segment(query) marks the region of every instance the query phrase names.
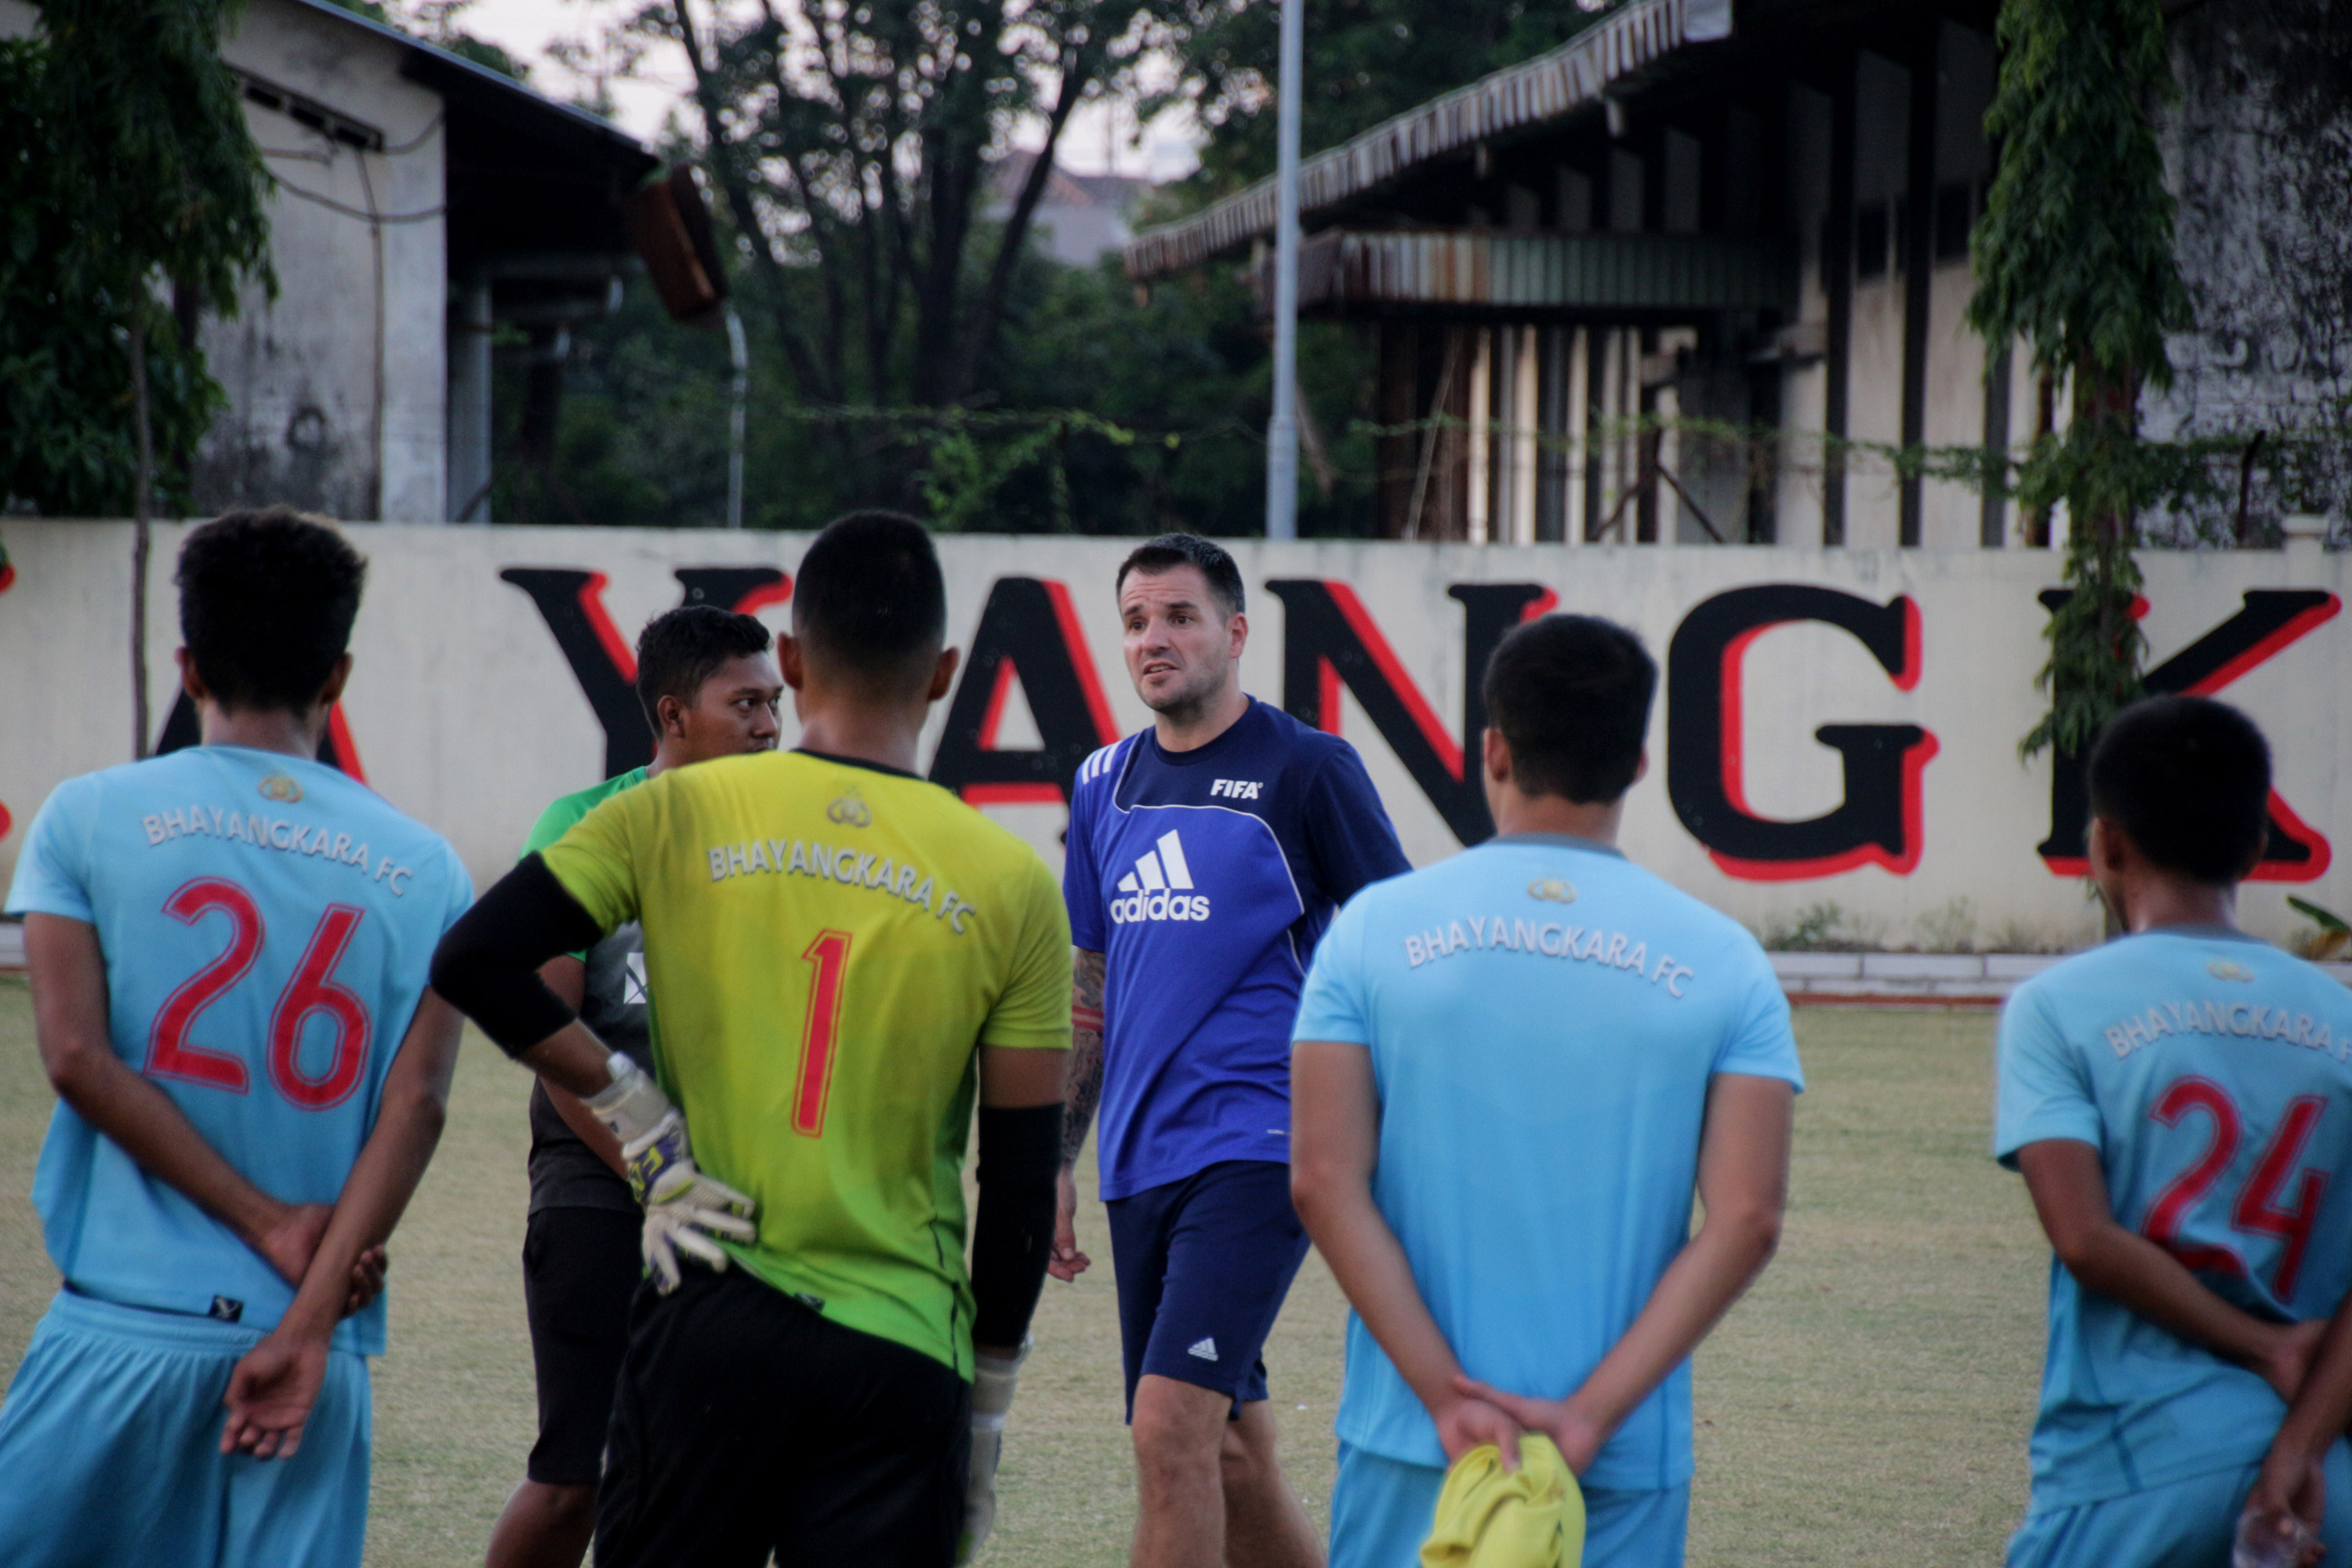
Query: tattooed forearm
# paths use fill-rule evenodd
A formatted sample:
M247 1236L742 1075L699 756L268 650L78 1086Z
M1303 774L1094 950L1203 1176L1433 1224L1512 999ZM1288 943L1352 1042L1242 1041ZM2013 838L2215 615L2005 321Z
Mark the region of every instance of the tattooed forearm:
M1073 1047L1066 1077L1062 1157L1065 1166L1075 1163L1084 1145L1100 1097L1103 1068L1104 998L1106 958L1103 953L1074 949Z

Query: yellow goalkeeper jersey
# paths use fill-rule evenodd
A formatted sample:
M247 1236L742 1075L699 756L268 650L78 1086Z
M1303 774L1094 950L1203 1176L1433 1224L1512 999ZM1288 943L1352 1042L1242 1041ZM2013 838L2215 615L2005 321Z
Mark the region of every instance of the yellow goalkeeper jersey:
M966 1271L962 1167L973 1105L978 1046L1067 1048L1072 963L1066 914L1053 875L1030 847L937 785L895 771L797 751L743 755L668 771L604 801L541 853L547 867L606 931L633 920L642 924L659 1079L685 1113L698 1164L757 1201L757 1241L728 1247L741 1267L840 1323L908 1346L971 1376L972 1300Z

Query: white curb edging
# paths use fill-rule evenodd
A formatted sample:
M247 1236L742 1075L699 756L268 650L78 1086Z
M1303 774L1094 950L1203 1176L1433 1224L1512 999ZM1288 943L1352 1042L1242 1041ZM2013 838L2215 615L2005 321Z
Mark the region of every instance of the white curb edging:
M1787 995L1796 1004L1922 1004L1966 1006L1999 1005L2018 984L2063 961L2063 955L1843 952L1771 952L1769 957ZM2352 963L2324 963L2317 966L2339 983L2352 988Z

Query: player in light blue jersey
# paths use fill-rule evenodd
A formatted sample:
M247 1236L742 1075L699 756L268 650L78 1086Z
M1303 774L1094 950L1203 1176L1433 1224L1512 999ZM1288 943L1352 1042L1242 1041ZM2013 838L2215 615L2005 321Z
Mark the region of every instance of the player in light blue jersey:
M2126 709L2103 731L2088 762L2091 875L2126 935L2046 971L2013 994L2001 1021L1994 1153L2023 1175L2055 1252L2049 1279L2049 1334L2027 1516L2008 1549L2012 1568L2120 1568L2227 1562L2240 1504L2304 1376L2324 1323L2352 1287L2352 995L2316 969L2236 930L2235 889L2264 846L2271 760L2262 735L2241 712L2206 699L2165 696ZM2352 1563L2352 1465L2333 1432L2319 1457L2328 1478L2327 1562Z
M199 710L202 745L62 783L35 817L6 902L24 918L39 1049L59 1099L33 1188L62 1289L39 1324L0 1409L0 1563L180 1568L358 1564L368 1497L370 1397L365 1358L384 1349L382 1249L436 1144L457 1048L458 1016L425 989L435 943L470 901L469 881L447 844L315 755L345 679L365 563L332 529L281 509L226 516L190 532L179 560L184 687Z
M1640 776L1655 667L1630 632L1589 616L1550 616L1512 632L1486 674L1485 784L1498 836L1448 860L1368 889L1346 905L1318 950L1295 1026L1293 1192L1298 1211L1351 1302L1330 1540L1331 1568L1413 1568L1450 1461L1493 1442L1514 1465L1522 1431L1551 1436L1585 1489L1585 1568L1664 1568L1682 1563L1693 1462L1689 1354L1769 1260L1781 1223L1793 1095L1802 1085L1786 1002L1762 951L1741 927L1626 860L1613 848L1626 789ZM1706 1217L1688 1228L1695 1186Z

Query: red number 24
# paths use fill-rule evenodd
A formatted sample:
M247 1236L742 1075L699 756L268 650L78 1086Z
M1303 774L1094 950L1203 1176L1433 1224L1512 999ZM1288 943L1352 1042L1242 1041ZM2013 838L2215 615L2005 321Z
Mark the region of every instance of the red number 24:
M312 932L296 972L276 1002L269 1024L268 1063L271 1083L287 1100L302 1109L322 1110L342 1102L357 1086L365 1065L373 1025L362 997L332 977L364 915L361 909L331 903ZM252 969L266 938L265 922L250 893L226 879L200 878L183 885L165 900L163 912L191 927L210 912L225 913L230 918L230 945L172 992L152 1021L145 1069L150 1075L204 1084L241 1094L248 1091L248 1068L239 1056L194 1044L188 1037L198 1017ZM334 1026L334 1052L322 1076L304 1073L299 1060L304 1026L321 1015Z
M2231 1208L2231 1226L2241 1233L2275 1237L2284 1243L2273 1284L2278 1299L2291 1298L2328 1178L2326 1172L2307 1169L2294 1184L2294 1205L2284 1208L2278 1204L2326 1107L2323 1096L2295 1096ZM2210 1079L2190 1075L2170 1084L2150 1114L2158 1122L2174 1127L2192 1110L2203 1110L2213 1121L2212 1138L2203 1153L2162 1190L2147 1215L2143 1233L2189 1268L2248 1277L2248 1269L2233 1249L2187 1243L2178 1237L2182 1220L2231 1164L2243 1139L2242 1116L2227 1091Z

